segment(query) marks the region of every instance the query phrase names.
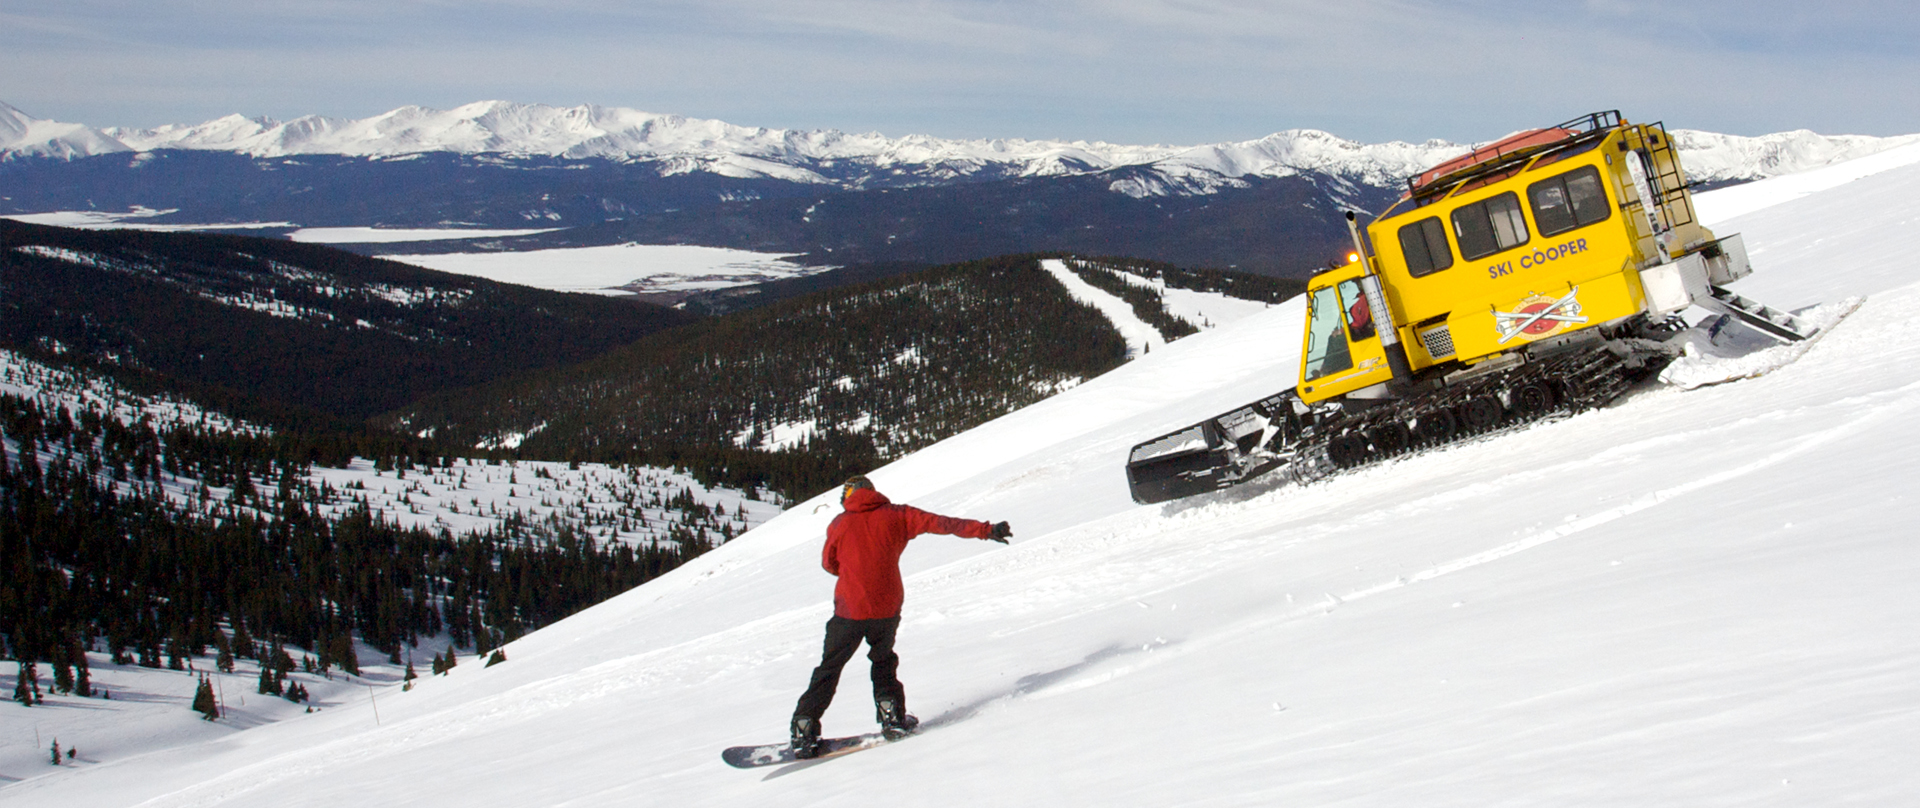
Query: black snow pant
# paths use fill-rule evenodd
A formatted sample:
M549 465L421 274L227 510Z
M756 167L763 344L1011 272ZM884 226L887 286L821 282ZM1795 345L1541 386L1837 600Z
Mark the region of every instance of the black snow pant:
M855 654L863 639L868 645L875 702L889 697L904 706L904 687L897 677L899 659L893 648L900 617L866 620L855 620L834 616L827 623L822 661L812 674L810 685L797 704L795 714L819 720L833 699L842 670Z

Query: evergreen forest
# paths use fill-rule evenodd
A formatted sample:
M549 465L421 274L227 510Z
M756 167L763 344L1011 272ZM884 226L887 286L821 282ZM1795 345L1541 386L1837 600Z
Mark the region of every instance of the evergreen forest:
M481 653L657 576L711 547L704 534L678 530L675 542L597 543L590 534L509 520L496 530L463 535L399 526L364 509L330 516L322 508L330 494L304 481L306 448L297 440L203 432L186 426L157 430L145 420L131 424L94 409L47 408L20 396L0 395L0 528L0 651L17 659L47 661L58 673L85 662L80 650L103 648L118 662L179 669L195 657L278 659L287 645L317 650L321 666L357 670L353 636L397 661L424 640L447 634L455 644ZM212 485L229 492L216 500L205 495Z
M806 498L838 481L1099 375L1125 361L1125 343L1102 314L1076 301L1037 264L1041 256L1025 255L974 261L789 299L648 337L592 361L427 399L378 422L398 433L428 432L451 444L487 446L510 440L520 456L684 467L709 484L772 489L791 499Z

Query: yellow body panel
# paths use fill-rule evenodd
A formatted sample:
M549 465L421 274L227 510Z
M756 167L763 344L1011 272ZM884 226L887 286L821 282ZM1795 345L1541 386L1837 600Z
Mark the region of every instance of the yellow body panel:
M1567 282L1557 288L1530 289L1516 298L1475 311L1456 312L1448 319L1457 356L1486 358L1523 347L1529 343L1628 317L1643 310L1641 290L1631 274L1615 272L1578 282Z
M1309 295L1372 271L1379 279L1390 315L1378 319L1395 327L1413 373L1440 365L1465 368L1537 341L1621 320L1647 310L1637 270L1711 241L1713 235L1693 221L1691 202L1664 130L1623 123L1602 134L1564 148L1549 148L1451 188L1422 188L1420 197L1403 199L1365 229L1371 254L1367 260L1323 273L1309 282ZM1298 394L1309 404L1390 379L1384 359L1362 368L1360 356L1385 357L1377 337L1350 344L1356 361L1350 370L1313 379L1304 360ZM1642 187L1662 201L1650 209L1641 203ZM1543 236L1542 217L1551 217L1553 234ZM1310 323L1307 348L1315 341Z

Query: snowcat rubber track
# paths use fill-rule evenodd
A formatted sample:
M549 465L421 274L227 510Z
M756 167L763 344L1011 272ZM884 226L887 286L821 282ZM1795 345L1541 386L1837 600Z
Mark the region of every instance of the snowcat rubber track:
M1223 489L1279 471L1295 482L1307 482L1381 461L1474 438L1498 434L1610 404L1638 382L1656 375L1673 357L1656 337L1600 340L1423 395L1387 401L1364 410L1297 413L1290 390L1134 446L1126 469L1131 493L1136 503L1153 504Z

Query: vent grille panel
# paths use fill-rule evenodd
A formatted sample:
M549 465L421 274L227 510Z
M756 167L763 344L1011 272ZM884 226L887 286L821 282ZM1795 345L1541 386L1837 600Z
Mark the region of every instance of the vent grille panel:
M1433 359L1443 359L1455 355L1455 349L1449 327L1442 325L1419 333L1420 338L1424 348Z

